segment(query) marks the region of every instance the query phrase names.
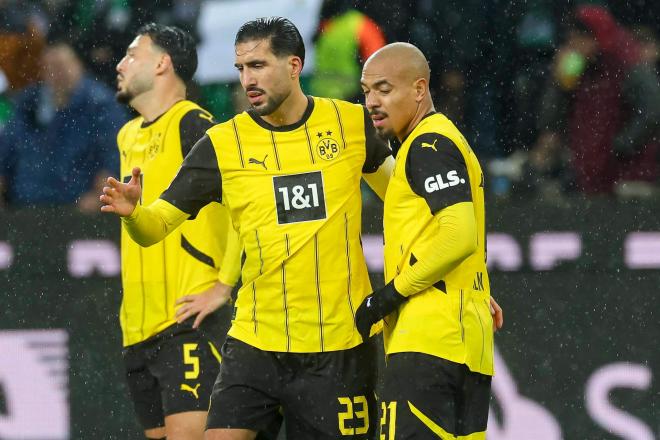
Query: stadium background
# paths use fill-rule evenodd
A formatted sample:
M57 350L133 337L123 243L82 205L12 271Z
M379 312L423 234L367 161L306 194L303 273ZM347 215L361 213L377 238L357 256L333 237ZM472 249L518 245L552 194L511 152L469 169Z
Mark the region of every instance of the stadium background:
M539 131L519 114L516 78L532 73L539 62L547 69L561 40L562 19L575 2L530 1L526 2L392 2L391 8L381 8L378 1L351 4L379 24L388 41L411 40L422 46L440 46L438 58L431 58L434 71L460 73L460 100L451 86L456 77L438 75L437 104L449 113L455 112L488 172L488 245L492 292L505 310L505 328L496 336L497 366L489 426L489 440L624 439L644 440L660 438L660 361L657 292L660 285L660 215L657 180L632 191L617 189L600 194L584 194L554 176L521 176L518 159L531 151ZM77 206L13 206L10 202L0 214L0 291L4 292L0 321L0 440L141 439L120 372L120 335L116 316L120 300L118 222L114 218L82 213ZM95 11L81 6L105 3L132 13L133 20L187 18L178 24L192 26L200 36L200 69L195 93L220 119L230 116L238 105L231 63L209 62L231 56L232 29L219 35L214 29L229 29L254 15L254 10L289 16L302 28L311 49L320 18L336 14L318 1L287 0L272 2L250 1L234 2L164 2L150 11L139 2L60 2L78 5L78 19L59 23L74 44L79 44L86 29L80 11ZM382 284L381 204L365 189L364 246L375 287ZM660 22L656 2L603 2L630 28L642 26L657 32ZM477 38L458 39L460 26L438 30L442 20L427 15L458 12L463 24L481 16ZM5 122L11 117L13 100L18 92L9 88L1 96ZM88 63L96 78L113 80L112 59L105 66ZM305 85L312 88L314 55L311 50ZM198 8L196 16L174 12L189 3ZM46 2L24 2L48 17ZM419 36L427 31L441 39L427 41ZM543 76L534 79L541 89Z

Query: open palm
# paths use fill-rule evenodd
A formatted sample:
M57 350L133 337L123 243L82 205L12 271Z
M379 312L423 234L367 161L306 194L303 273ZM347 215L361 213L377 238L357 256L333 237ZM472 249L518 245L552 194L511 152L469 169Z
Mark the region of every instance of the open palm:
M100 208L102 212L108 212L116 214L123 217L128 216L132 214L140 199L141 195L140 175L141 171L140 168L136 167L132 171L131 180L127 183L123 183L112 177L108 177L107 182L108 186L103 187L103 193L99 198L104 205Z

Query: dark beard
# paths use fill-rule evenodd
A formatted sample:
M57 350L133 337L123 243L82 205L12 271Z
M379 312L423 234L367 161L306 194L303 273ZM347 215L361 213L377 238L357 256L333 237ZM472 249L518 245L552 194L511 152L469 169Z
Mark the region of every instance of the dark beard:
M130 92L126 91L117 91L115 95L115 97L116 101L122 104L129 105L131 101L134 97Z
M251 105L251 109L260 116L267 116L271 114L278 109L282 101L275 101L275 99L269 97L264 105L258 108Z
M253 112L262 117L267 116L278 110L281 105L287 98L290 94L290 90L286 93L268 96L265 104L258 108L257 108L250 104L250 108Z
M374 127L375 130L379 138L386 142L393 141L391 140L396 140L396 137L392 131L381 128Z

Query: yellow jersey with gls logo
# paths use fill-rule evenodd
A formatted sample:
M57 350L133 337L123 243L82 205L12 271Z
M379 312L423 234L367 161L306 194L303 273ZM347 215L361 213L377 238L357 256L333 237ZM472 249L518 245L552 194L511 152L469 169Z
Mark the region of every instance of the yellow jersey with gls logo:
M205 208L195 220L186 221L175 231L162 241L147 248L141 247L131 239L123 226L121 234L121 251L123 296L120 315L124 346L135 344L154 336L175 323L175 300L184 295L198 293L212 286L218 279L219 265L223 258L225 241L217 239L218 234L226 234L231 225L227 209L216 203ZM118 144L120 152L122 180L129 181L133 167L141 167L142 198L141 203L148 204L157 199L176 174L185 156L196 142L214 123L210 114L190 101L180 101L153 122L146 123L142 117L135 118L126 124L118 133Z
M387 283L403 270L417 262L416 249L431 240L436 229L428 227L436 213L456 203L472 203L477 231L477 249L433 286L411 296L407 302L385 320L384 335L386 353L407 352L425 353L467 365L471 371L489 375L493 375L493 342L492 319L489 306L490 288L486 265L484 186L483 174L479 162L465 139L454 125L442 114L432 113L424 118L404 141L396 155L395 169L389 183L384 204L385 276Z
M277 127L270 125L252 111L245 112L207 131L207 136L194 147L175 180L162 198L187 213L193 214L207 202L221 200L228 208L245 253L241 286L235 306L235 314L229 335L262 350L305 353L348 349L362 343L354 323L354 311L371 289L361 245L361 203L360 180L363 172L374 172L391 152L377 137L363 106L335 100L308 97L308 106L301 120L289 126Z

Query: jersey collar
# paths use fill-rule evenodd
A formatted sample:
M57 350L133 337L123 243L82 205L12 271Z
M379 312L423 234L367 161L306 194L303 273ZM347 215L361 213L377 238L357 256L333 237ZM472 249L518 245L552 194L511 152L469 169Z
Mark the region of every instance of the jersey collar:
M281 126L276 126L272 125L265 121L252 109L247 111L248 114L254 121L256 123L263 128L271 131L280 132L291 131L296 129L305 124L311 115L314 108L314 100L311 96L307 96L308 102L307 107L300 120L292 124Z
M172 109L180 103L186 100L184 99L176 102L169 108L164 112L151 121L148 122L143 120L141 124L140 128L146 128L154 124L158 121L166 114Z

